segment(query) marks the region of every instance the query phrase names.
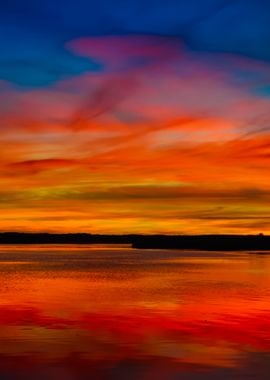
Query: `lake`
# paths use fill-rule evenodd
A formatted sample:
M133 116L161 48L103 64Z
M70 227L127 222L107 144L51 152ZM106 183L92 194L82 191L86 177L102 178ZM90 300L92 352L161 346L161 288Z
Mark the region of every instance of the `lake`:
M17 246L0 246L0 380L36 380L141 379L169 380L256 379L269 379L270 367L270 255L252 255L247 252L211 252L148 250L138 250L123 246L108 246L23 245Z

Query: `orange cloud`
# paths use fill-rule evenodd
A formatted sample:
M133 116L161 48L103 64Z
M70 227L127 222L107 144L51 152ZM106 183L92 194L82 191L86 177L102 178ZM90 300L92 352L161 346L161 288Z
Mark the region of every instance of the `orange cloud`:
M21 91L5 83L1 83L0 104L1 135L0 168L2 229L107 232L188 232L257 232L270 230L267 219L269 183L269 98L258 96L255 89L269 74L269 67L252 60L238 59L231 56L204 55L189 52L176 39L143 37L106 37L79 39L68 43L67 47L77 54L89 56L104 63L106 69L97 73L89 73L57 83L49 88ZM237 80L237 72L251 72L254 78L241 83Z

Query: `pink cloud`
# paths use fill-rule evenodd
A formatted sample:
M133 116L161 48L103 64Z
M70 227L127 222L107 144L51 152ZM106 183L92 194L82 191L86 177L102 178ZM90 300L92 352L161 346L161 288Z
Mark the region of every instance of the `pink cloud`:
M105 69L110 70L129 69L130 67L135 68L143 64L155 64L156 61L165 61L181 55L181 44L179 40L170 38L145 36L109 36L105 37L83 38L71 41L66 44L67 48L74 53L85 56L89 56L105 65Z

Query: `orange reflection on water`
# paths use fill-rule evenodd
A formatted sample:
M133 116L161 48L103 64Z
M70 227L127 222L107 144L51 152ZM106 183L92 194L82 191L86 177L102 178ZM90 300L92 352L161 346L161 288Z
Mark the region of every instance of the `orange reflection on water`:
M180 375L188 379L240 378L247 375L251 378L267 379L270 345L270 258L240 253L207 253L176 251L139 251L125 247L53 246L2 246L0 252L0 379L48 378L67 379L150 378L170 379ZM262 370L258 375L258 362Z

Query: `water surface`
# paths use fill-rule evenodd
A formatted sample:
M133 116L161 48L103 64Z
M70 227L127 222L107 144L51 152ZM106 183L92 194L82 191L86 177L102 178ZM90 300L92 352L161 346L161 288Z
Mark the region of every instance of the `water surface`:
M132 379L183 379L187 380L208 379L268 379L270 371L270 256L233 252L227 253L213 252L137 250L127 247L34 245L30 246L0 246L0 380L35 379L41 380Z

